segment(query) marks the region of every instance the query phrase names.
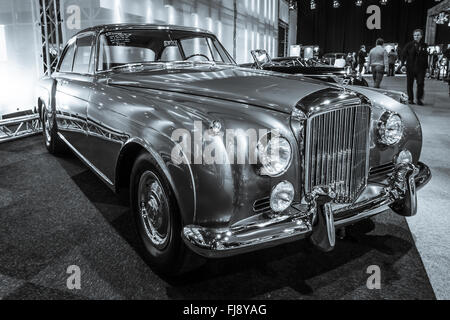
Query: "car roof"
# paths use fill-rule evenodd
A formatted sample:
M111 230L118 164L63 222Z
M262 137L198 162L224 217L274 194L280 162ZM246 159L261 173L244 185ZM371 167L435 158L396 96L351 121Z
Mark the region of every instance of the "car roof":
M125 23L123 24L107 24L99 25L88 28L82 30L75 35L78 35L84 33L93 31L96 32L104 31L125 30L137 30L141 29L158 30L168 30L185 31L197 33L205 33L213 35L213 33L207 30L199 28L182 26L178 25L151 24L129 24Z

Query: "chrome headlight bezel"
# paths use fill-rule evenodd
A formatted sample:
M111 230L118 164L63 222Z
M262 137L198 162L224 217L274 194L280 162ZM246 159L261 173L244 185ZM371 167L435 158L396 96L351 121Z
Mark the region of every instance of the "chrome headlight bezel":
M272 177L279 177L286 173L292 164L293 154L292 146L288 139L274 132L270 132L259 139L257 147L257 152L260 166L259 173L261 175ZM278 147L280 152L273 152L271 148L277 148Z
M402 119L399 114L387 111L382 116L378 124L378 142L385 146L392 146L398 144L402 140L404 132L404 124Z

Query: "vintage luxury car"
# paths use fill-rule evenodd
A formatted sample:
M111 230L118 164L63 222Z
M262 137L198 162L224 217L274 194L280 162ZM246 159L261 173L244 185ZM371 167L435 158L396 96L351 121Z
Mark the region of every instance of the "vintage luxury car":
M36 101L42 119L44 142L50 153L59 154L67 146L114 191L129 193L131 211L149 263L166 274L175 274L187 270L192 258L231 256L308 237L319 250L328 251L334 249L336 231L390 209L403 216L414 216L417 211L417 189L424 186L431 177L430 169L419 161L422 147L422 132L418 119L399 93L378 91L362 87L344 87L302 77L239 67L212 33L198 29L172 26L142 25L104 25L81 31L69 41L52 76L42 79L37 89ZM264 133L255 140L251 135L252 130ZM232 139L227 139L230 131L236 132ZM208 151L215 161L208 161Z
M304 59L297 57L290 57L276 58L272 59L266 50L260 49L256 50L252 50L251 53L254 60L254 64L241 64L242 67L246 67L295 75L302 75L306 77L333 83L344 85L355 85L368 87L368 83L364 78L360 77L353 73L346 71L346 68L340 68L323 64L317 61Z

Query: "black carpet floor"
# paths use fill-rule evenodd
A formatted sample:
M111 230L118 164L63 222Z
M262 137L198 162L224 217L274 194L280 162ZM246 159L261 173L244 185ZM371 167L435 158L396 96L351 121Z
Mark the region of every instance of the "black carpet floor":
M339 241L335 250L330 253L320 253L313 249L306 240L234 258L210 261L198 270L179 279L165 279L154 273L142 259L128 217L128 208L93 174L73 155L57 158L47 154L40 135L0 145L0 299L435 299L434 293L405 220L389 211L373 219L357 224L349 229L347 239ZM69 290L66 285L68 276L67 269L71 264L81 267L81 290ZM381 268L381 290L369 290L366 285L368 277L367 268L375 264Z

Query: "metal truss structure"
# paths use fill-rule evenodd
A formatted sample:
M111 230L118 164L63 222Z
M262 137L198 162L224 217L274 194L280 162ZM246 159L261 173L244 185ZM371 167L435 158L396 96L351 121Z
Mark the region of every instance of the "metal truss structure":
M33 7L34 20L39 31L40 57L40 70L41 74L50 76L55 69L61 52L62 36L62 24L60 4L60 0L35 0L31 1ZM0 143L36 134L42 131L38 113L33 115L22 116L10 119L0 120Z
M41 55L42 59L43 73L46 75L50 75L55 70L58 59L61 53L62 37L62 21L61 17L60 0L36 0L38 7L34 12L38 12L38 19L37 23L40 28L42 51Z
M32 135L42 132L39 116L38 114L30 115L3 120L0 120L0 143Z

